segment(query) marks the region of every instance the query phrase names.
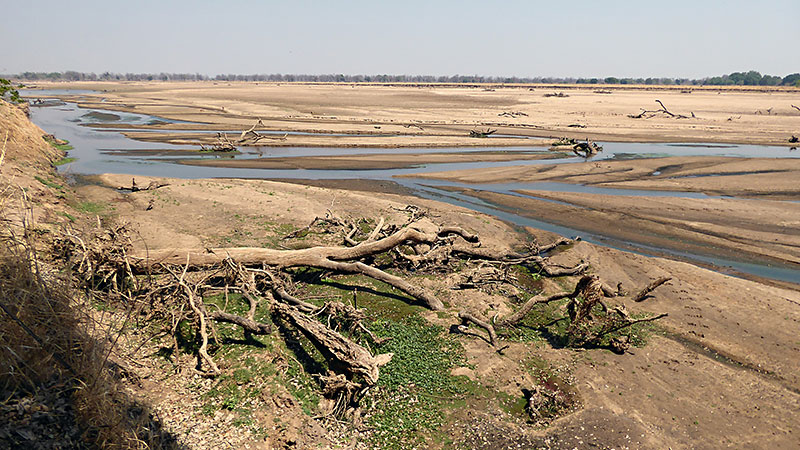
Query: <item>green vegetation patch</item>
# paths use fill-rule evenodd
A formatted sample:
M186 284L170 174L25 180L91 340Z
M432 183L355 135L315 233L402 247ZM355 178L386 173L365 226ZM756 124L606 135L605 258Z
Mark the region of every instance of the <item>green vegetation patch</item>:
M417 316L411 316L403 320L377 320L368 327L380 338L390 338L388 342L378 346L377 353L394 353L391 362L382 368L376 391L373 398L375 407L366 416L366 421L374 430L372 440L382 448L407 448L425 443L423 435L429 436L445 423L447 406L463 399L470 389L470 382L463 377L454 377L450 373L453 368L466 364L463 347L441 327L429 324Z
M57 149L63 151L68 151L74 149L74 147L68 143L70 141L58 139L51 135L44 135L43 138L48 144Z
M565 300L539 305L532 310L524 320L515 328L499 330L499 334L506 339L522 342L546 341L556 348L565 347L568 343L568 329L570 322L566 309L567 300ZM620 330L608 333L601 340L599 347L603 348L608 347L611 339L627 336L630 340L631 345L638 347L643 347L652 333L658 330L658 325L654 322L641 322ZM607 314L598 304L593 310L592 314L597 320L596 328L588 328L583 331L589 333L600 330L600 324ZM631 319L638 319L651 316L646 313L631 314Z
M74 157L64 157L52 163L56 166L59 166L68 164L76 161L78 159Z
M50 188L55 189L61 192L65 192L65 187L62 185L57 183L53 180L49 178L46 179L36 175L35 174L34 178L41 183L46 186Z
M255 429L254 412L265 406L261 394L275 392L275 386L282 386L297 399L305 414L312 415L318 409L319 397L317 383L299 360L304 360L298 354L306 355L306 365L317 364L321 371L327 368L320 362L323 358L310 343L289 337L290 344L285 343L283 337L245 335L240 326L224 323L214 323L215 330L209 343L209 351L222 367L226 367L225 374L215 379L214 384L203 396L202 412L211 416L220 409L236 412L235 424ZM249 309L249 302L239 294L233 293L227 295L223 294L204 297L203 301L208 309L217 309L244 316ZM187 325L185 334L182 323L179 331L186 341L181 350L189 354L196 354L198 344L193 334L193 328ZM272 321L265 302L255 310L254 319L259 322L276 325L283 334L288 332Z
M100 202L83 201L78 203L74 208L78 211L86 214L101 215L107 211L108 205L104 203Z
M5 99L13 103L21 103L25 101L21 99L19 94L18 89L25 87L21 84L14 86L12 82L4 78L0 78L0 98Z

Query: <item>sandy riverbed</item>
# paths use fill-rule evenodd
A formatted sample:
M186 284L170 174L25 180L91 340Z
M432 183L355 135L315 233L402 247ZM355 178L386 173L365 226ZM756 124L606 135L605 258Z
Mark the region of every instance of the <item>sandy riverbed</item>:
M183 160L183 164L191 165L236 168L267 169L293 169L338 170L342 169L361 170L394 169L410 168L426 164L449 163L496 162L526 160L542 160L563 157L562 153L551 153L514 151L510 152L443 153L431 153L419 154L407 153L352 155L314 156L298 157L280 157L249 159L221 159Z
M773 158L740 158L707 156L703 157L678 157L650 158L616 161L596 161L579 163L541 166L512 166L419 174L414 177L455 181L469 183L557 182L623 189L666 191L698 192L720 196L752 197L793 200L800 200L800 158L777 159Z
M484 88L430 85L399 86L327 84L180 82L148 83L41 83L34 87L65 89L94 89L102 92L73 97L86 107L151 114L175 120L202 122L195 128L244 130L261 118L264 130L395 135L376 139L397 146L418 146L426 140L432 145L495 145L494 140L469 138L469 130L497 129L499 134L545 137L568 137L633 142L718 142L786 145L791 135L800 133L800 112L790 105L800 103L800 88L720 88L634 87L609 90L594 86L571 86L549 87L509 86L489 90ZM644 109L655 110L660 107L654 100L661 100L670 112L691 117L678 120L669 116L637 119L629 118ZM330 145L342 145L347 139L292 136L287 142L293 145ZM545 97L555 91L564 91L566 97ZM375 145L379 143L358 140L351 145ZM158 125L167 129L176 125Z

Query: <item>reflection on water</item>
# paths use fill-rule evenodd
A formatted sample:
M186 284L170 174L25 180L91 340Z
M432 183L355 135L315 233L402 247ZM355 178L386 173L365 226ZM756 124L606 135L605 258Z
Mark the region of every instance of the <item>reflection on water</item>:
M430 172L523 165L562 164L580 162L586 159L575 157L539 160L422 164L415 168L367 170L246 169L180 165L174 162L187 157L187 153L199 150L199 146L143 142L125 137L121 132L111 129L96 129L86 125L100 121L138 125L169 122L178 123L154 116L80 108L72 102L60 107L32 108L32 120L47 132L68 140L74 148L68 154L78 160L60 167L63 172L84 174L121 173L135 175L186 178L208 178L221 177L279 179L364 179L393 181L416 192L420 197L431 198L480 211L521 226L530 226L568 236L583 234L585 240L603 245L631 249L631 244L644 253L670 254L765 277L796 282L800 277L800 269L770 266L712 258L705 255L688 254L662 248L654 249L642 244L615 241L605 236L587 235L576 230L524 217L492 204L467 195L440 189L445 186L482 190L513 195L520 190L591 193L610 195L683 197L688 198L711 198L703 193L617 189L548 182L482 184L410 178L393 178L397 175L410 175ZM783 147L743 145L669 144L604 143L604 151L588 160L621 159L669 156L703 156L797 158L800 154ZM514 153L548 152L534 147L521 147L390 149L373 148L241 147L239 155L224 155L241 159L304 156L370 154L474 152L499 152ZM62 95L88 93L75 91L36 91L32 96ZM193 154L199 158L215 158L220 155Z

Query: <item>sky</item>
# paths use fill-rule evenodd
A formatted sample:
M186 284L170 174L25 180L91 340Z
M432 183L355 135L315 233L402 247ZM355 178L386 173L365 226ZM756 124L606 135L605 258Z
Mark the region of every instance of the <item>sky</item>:
M5 0L0 28L0 73L13 74L28 71L62 71L136 73L267 74L470 75L534 77L656 77L699 78L746 70L781 76L800 71L800 0L722 1L712 0L564 1L415 1L251 1L159 0L21 1Z

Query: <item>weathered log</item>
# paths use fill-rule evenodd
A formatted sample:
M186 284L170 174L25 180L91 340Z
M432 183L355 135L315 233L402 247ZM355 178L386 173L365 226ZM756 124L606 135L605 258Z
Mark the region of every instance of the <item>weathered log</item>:
M494 129L496 130L487 129L485 132L476 130L470 130L469 136L475 138L485 138L493 134L498 130Z
M587 139L587 142L582 142L575 144L572 148L573 152L578 156L584 157L588 157L596 154L601 151L602 151L603 147Z
M201 337L201 345L198 351L199 355L207 364L211 368L207 371L211 375L216 375L220 373L220 370L212 358L207 351L208 346L207 319L206 313L202 303L197 301L194 290L184 281L188 264L187 264L182 274L178 280L178 284L183 288L188 300L189 305L199 322L199 333Z
M548 296L535 296L528 300L523 306L506 318L503 319L498 322L498 326L503 327L510 327L518 325L533 309L535 306L549 303L569 297L577 294L577 289L572 293L561 293Z
M123 186L118 188L118 190L125 191L135 192L153 190L163 187L169 186L169 183L163 183L155 181L151 181L146 187L139 187L135 181L135 178L132 177L131 186L129 187L125 187Z
M671 277L662 277L652 281L646 286L637 294L630 299L635 302L640 302L647 298L650 292L665 283L671 280Z
M379 368L389 362L394 354L389 353L373 356L363 347L302 313L290 306L279 303L274 303L273 308L278 314L287 319L305 335L327 358L331 359L343 367L349 374L362 376L368 385L373 385L377 382L379 375Z
M385 252L405 243L421 243L432 244L449 235L459 235L471 240L478 238L457 227L443 228L435 233L421 231L411 227L406 227L387 237L376 241L363 242L353 247L317 247L295 250L282 250L258 248L220 248L203 250L185 249L153 251L144 256L138 255L131 257L133 269L143 273L162 264L178 264L188 259L190 266L208 266L220 263L228 257L243 265L267 265L281 268L305 266L327 269L341 272L362 274L386 283L408 294L435 311L443 309L443 303L425 289L411 284L401 278L359 262L348 262Z

